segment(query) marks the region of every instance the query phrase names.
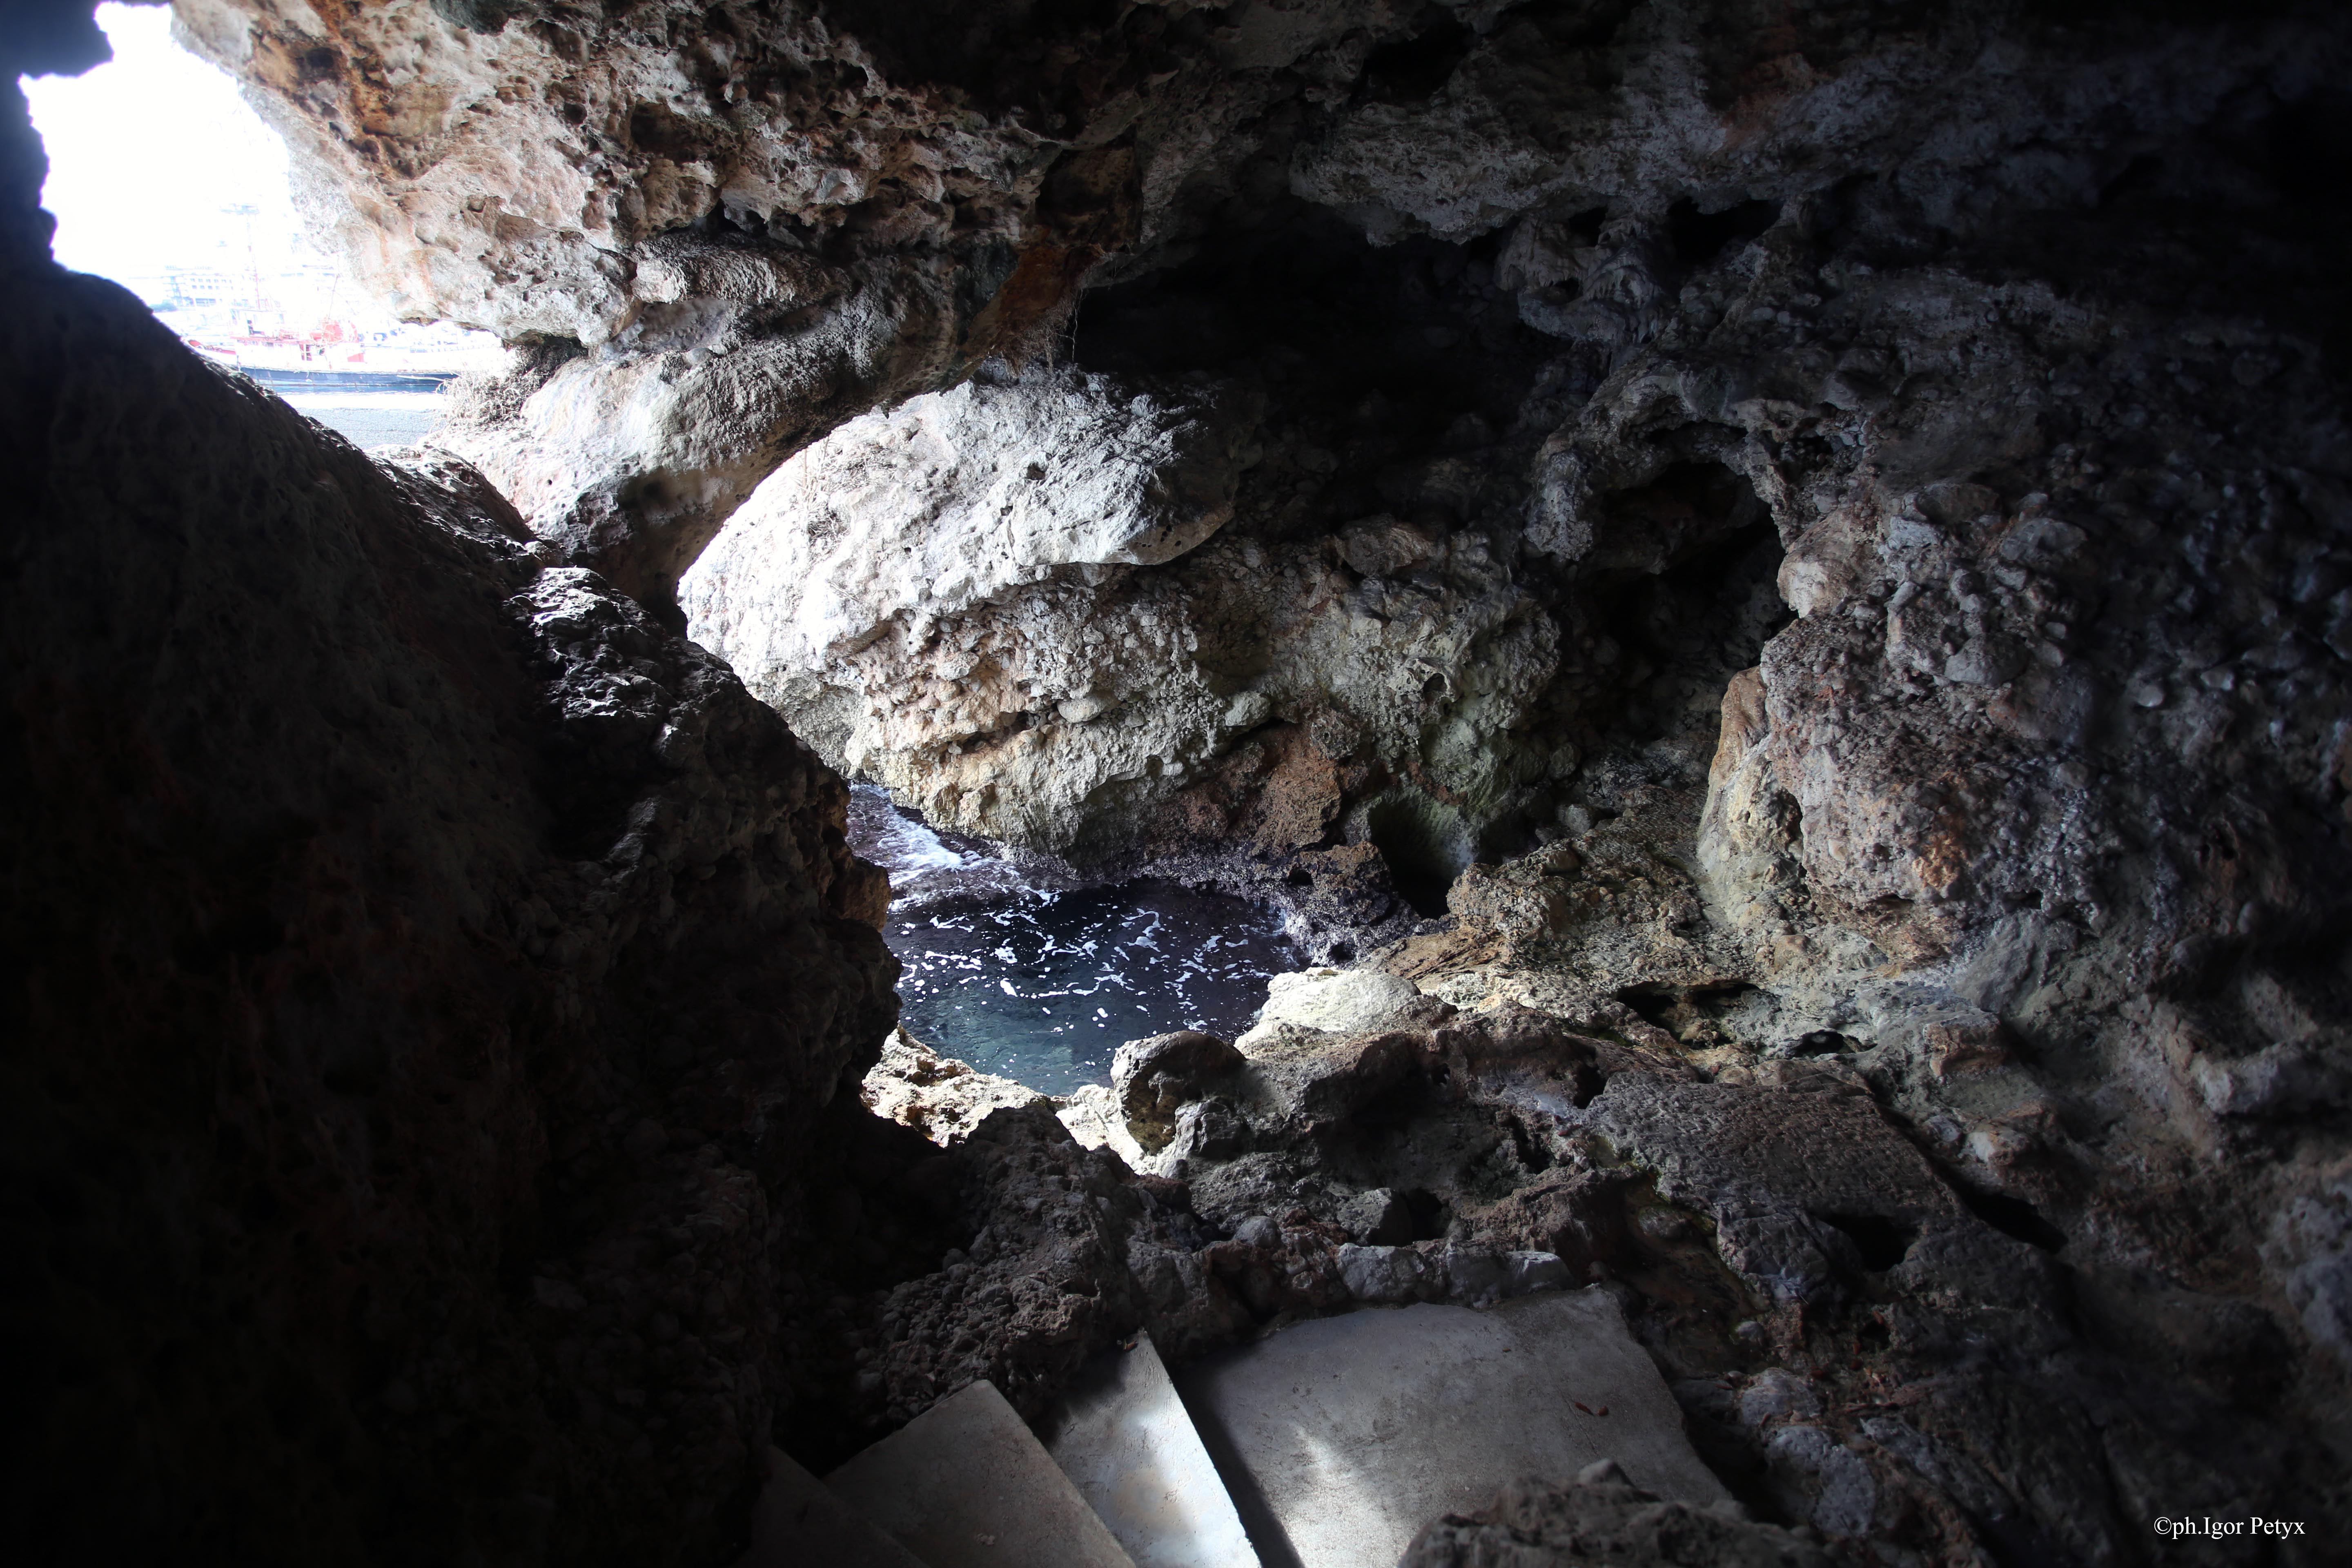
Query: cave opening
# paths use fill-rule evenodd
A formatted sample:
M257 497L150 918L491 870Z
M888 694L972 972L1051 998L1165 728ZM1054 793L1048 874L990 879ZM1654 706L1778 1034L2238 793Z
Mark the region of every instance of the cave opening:
M1601 559L1598 571L1611 591L1594 595L1595 626L1618 651L1612 723L1618 734L1636 744L1714 722L1729 677L1758 663L1764 643L1795 617L1778 592L1777 576L1784 552L1778 531L1748 480L1718 460L1674 462L1649 484L1612 494L1605 504L1622 544Z
M1386 863L1401 897L1420 915L1432 920L1447 913L1447 892L1475 858L1475 846L1460 813L1413 790L1404 789L1388 794L1367 807L1364 817L1366 836Z
M289 149L239 92L234 79L180 46L169 6L104 4L95 9L113 58L78 76L28 77L23 86L49 160L41 201L57 220L53 253L63 265L120 282L200 357L245 375L318 423L368 450L415 444L435 430L447 408L449 384L464 374L497 374L510 361L496 336L447 322L412 322L367 294L336 255L313 241L289 195Z
M1425 1188L1412 1188L1399 1194L1410 1215L1411 1239L1415 1241L1443 1239L1453 1222L1453 1211L1444 1199Z

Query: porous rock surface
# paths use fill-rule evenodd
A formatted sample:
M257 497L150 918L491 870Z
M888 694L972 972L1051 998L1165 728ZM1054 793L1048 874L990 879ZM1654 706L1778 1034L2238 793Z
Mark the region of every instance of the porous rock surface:
M994 353L1025 347L1064 315L1081 277L1132 237L1201 153L1276 91L1269 73L1362 22L1347 5L1243 38L1189 4L1075 7L1033 16L1027 5L763 5L591 6L529 0L316 7L271 0L194 0L178 8L185 42L239 76L298 152L299 194L365 285L420 315L461 321L539 347L444 440L482 466L541 533L666 612L674 582L734 508L793 450L870 406L943 384Z
M1564 1568L1591 1563L1623 1564L1627 1568L1818 1568L1831 1561L1816 1543L1793 1538L1783 1529L1745 1519L1737 1505L1703 1510L1635 1489L1612 1461L1603 1460L1572 1481L1549 1483L1531 1477L1505 1489L1489 1507L1465 1516L1448 1516L1420 1531L1401 1561L1400 1568Z
M1179 1359L1221 1345L1250 1329L1254 1320L1214 1272L1211 1247L1218 1234L1195 1217L1181 1183L1137 1178L1114 1152L1081 1145L1046 1105L992 1111L925 1177L940 1201L951 1205L969 1245L948 1252L940 1271L903 1282L875 1300L877 1321L856 1387L860 1407L877 1421L900 1422L980 1377L989 1379L1027 1418L1037 1420L1091 1357L1144 1327Z
M1157 395L1104 376L1049 373L1007 384L970 384L854 421L787 463L758 489L680 586L690 637L727 659L835 764L921 803L936 823L1062 847L1048 825L1145 771L1148 756L1182 752L1181 736L1231 731L1237 720L1214 692L1151 690L1151 732L1090 722L1129 700L1105 668L1124 663L1147 680L1181 649L1162 647L1148 617L1075 626L1055 613L1056 568L1108 577L1118 568L1160 565L1200 545L1229 519L1245 416L1201 389L1175 386ZM998 622L997 635L977 640L962 633L984 605ZM1018 836L1001 831L1009 813L1037 825ZM1001 732L1007 745L972 745L973 735ZM1028 727L1038 711L1053 716L1052 727Z
M1962 1051L1951 1069L1973 1087L1943 1101L1916 1087L1952 1040L1986 1027L1952 1005L1920 1006L1870 1041L1822 1028L1765 1046L1775 1019L1769 992L1741 1008L1633 994L1665 1021L1652 1022L1614 995L1565 989L1554 963L1499 957L1490 932L1485 960L1432 976L1472 1006L1402 994L1385 1016L1328 1008L1329 1030L1274 1019L1241 1040L1241 1064L1161 1085L1179 1104L1172 1136L1144 1168L1182 1181L1195 1218L1230 1236L1203 1253L1232 1300L1258 1321L1433 1300L1480 1305L1528 1291L1605 1283L1674 1384L1702 1453L1751 1508L1815 1533L1945 1563L1976 1563L1998 1542L2025 1541L2064 1561L2098 1561L2126 1550L2158 1498L2266 1493L2322 1513L2337 1508L2329 1464L2272 1424L2286 1413L2323 1432L2333 1394L2294 1395L2279 1379L2286 1329L2278 1307L2118 1264L2108 1233L2147 1222L2150 1193L2081 1167L2032 1184L1934 1129L1963 1104L2001 1108L1994 1131L2048 1126L2051 1083ZM1463 1550L1501 1550L1495 1536L1449 1538ZM2304 1351L2314 1378L2337 1374Z
M994 1110L1041 1103L1047 1098L1010 1079L981 1072L963 1062L941 1057L900 1028L895 1029L860 1085L860 1100L875 1114L910 1128L943 1147L968 1137Z

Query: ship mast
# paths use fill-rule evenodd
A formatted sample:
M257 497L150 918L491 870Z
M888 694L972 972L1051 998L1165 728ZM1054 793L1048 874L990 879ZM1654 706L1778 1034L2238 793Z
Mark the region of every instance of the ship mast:
M256 204L238 203L222 208L226 215L239 216L245 220L249 284L248 306L250 310L257 314L263 307L263 297L254 236L254 220L260 210ZM259 335L251 315L247 321L247 335Z

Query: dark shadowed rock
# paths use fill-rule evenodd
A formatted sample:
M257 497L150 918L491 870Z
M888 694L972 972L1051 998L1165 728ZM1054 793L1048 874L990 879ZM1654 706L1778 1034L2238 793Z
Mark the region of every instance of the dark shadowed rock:
M895 1013L895 965L869 922L875 876L844 845L844 785L723 668L580 568L545 565L507 507L460 465L379 466L254 386L196 360L122 289L39 263L11 263L0 352L5 460L16 481L0 592L8 763L26 827L5 851L10 974L4 1180L20 1272L5 1323L21 1367L8 1488L21 1550L92 1561L188 1546L252 1560L705 1560L740 1532L740 1505L808 1325L790 1303L780 1243L804 1228L804 1165L842 1089L872 1058Z
M1181 1031L1122 1045L1113 1058L1113 1087L1129 1130L1146 1152L1157 1152L1173 1137L1175 1114L1182 1106L1201 1097L1211 1084L1231 1076L1245 1065L1245 1058L1227 1041L1196 1031Z
M1568 1483L1528 1479L1507 1487L1491 1506L1470 1515L1449 1515L1420 1531L1401 1561L1399 1568L1567 1568L1593 1563L1628 1568L1824 1568L1831 1560L1820 1547L1773 1525L1749 1521L1737 1503L1700 1510L1631 1486L1613 1461L1603 1460Z
M434 448L374 463L181 349L120 289L57 271L16 71L87 66L98 38L70 4L0 16L0 767L18 810L0 863L0 1211L14 1267L7 1517L33 1559L700 1563L735 1551L767 1444L818 1472L979 1377L1034 1415L1087 1357L1146 1325L1172 1362L1318 1313L1596 1285L1670 1381L1706 1460L1744 1500L1889 1563L2137 1561L2153 1517L2257 1507L2312 1521L2275 1555L2303 1568L2343 1535L2352 1349L2352 453L2345 379L2352 15L2336 4L179 4L182 30L290 136L306 202L379 299L504 334L515 368L465 391ZM834 763L959 826L1099 873L1212 883L1276 906L1320 970L1279 980L1237 1051L1169 1045L1061 1110L1130 1152L1080 1148L1048 1106L909 1046L890 1058L857 1101L894 1011L880 878L846 853ZM1630 1553L1767 1551L1738 1520L1667 1512L1603 1479L1520 1493L1443 1550L1549 1563L1576 1536Z

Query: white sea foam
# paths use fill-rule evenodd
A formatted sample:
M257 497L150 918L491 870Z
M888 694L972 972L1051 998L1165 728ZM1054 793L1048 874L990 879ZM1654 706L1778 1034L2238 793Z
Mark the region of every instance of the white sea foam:
M1115 889L1041 885L979 842L942 834L894 810L883 791L859 785L850 802L852 847L890 873L895 898L885 936L904 964L900 991L907 1027L938 1049L1053 1094L1108 1079L1110 1055L1119 1042L1185 1026L1237 1035L1263 1001L1266 978L1300 963L1272 918L1238 900L1152 882Z
M445 393L346 390L323 388L314 391L280 392L277 395L288 405L305 413L338 410L370 410L435 414L441 412L448 401Z

